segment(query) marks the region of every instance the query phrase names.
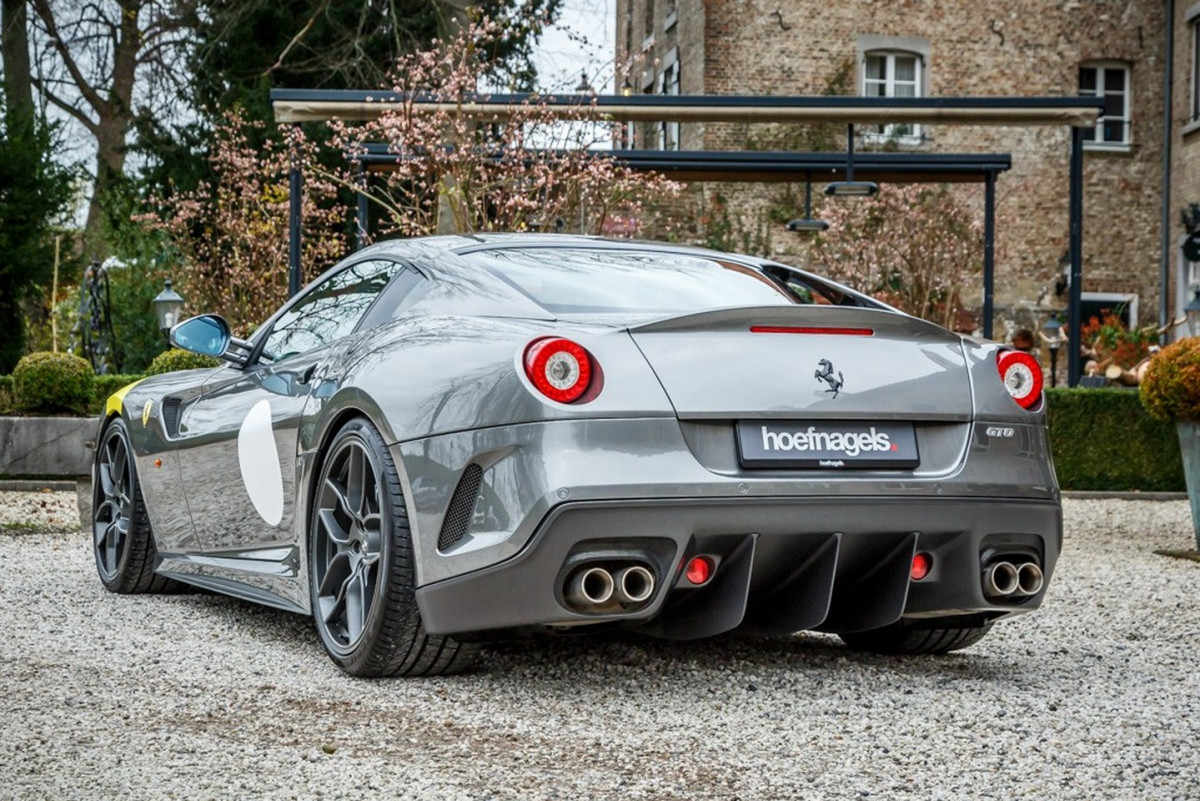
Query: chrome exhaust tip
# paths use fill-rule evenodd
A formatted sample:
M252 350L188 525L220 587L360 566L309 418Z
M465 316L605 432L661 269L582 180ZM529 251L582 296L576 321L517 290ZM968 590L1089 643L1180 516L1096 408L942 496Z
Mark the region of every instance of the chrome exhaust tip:
M618 600L623 603L642 603L649 599L653 594L655 587L655 576L651 571L640 565L635 565L619 570L614 578Z
M1025 562L1018 567L1018 585L1017 594L1028 596L1036 595L1042 589L1044 582L1043 572L1039 566L1032 562Z
M578 606L601 605L611 600L614 594L615 586L614 578L608 570L598 567L593 567L577 571L569 582L566 596L570 602Z
M983 572L983 592L986 597L993 598L1002 598L1010 596L1019 589L1019 572L1017 567L1010 562L1002 561L992 565Z

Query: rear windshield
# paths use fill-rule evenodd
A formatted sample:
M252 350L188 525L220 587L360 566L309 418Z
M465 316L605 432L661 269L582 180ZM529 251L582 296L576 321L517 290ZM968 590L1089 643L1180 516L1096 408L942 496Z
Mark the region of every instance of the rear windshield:
M548 311L555 314L658 313L688 312L727 307L776 305L839 301L814 296L811 286L767 274L753 267L702 255L609 249L569 248L533 248L478 251L468 256Z

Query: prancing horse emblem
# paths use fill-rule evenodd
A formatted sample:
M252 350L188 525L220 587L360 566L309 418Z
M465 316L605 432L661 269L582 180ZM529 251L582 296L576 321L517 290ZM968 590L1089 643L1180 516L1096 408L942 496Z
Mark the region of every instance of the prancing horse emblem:
M844 380L841 371L837 371L835 379L833 363L826 359L821 359L817 369L814 374L814 378L827 383L830 387L824 391L832 394L832 398L836 398L844 384Z

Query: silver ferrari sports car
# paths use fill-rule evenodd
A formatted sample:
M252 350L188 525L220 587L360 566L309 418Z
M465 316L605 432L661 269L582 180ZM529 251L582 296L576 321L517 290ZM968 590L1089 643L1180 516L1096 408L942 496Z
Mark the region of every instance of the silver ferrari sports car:
M223 359L222 366L145 378L110 397L100 426L94 470L94 551L101 582L116 593L164 591L185 584L312 616L323 646L341 669L358 676L431 675L464 669L481 641L535 631L576 632L620 628L671 639L705 638L728 632L775 637L807 629L836 633L851 647L887 653L943 653L978 642L996 621L1039 607L1061 546L1061 503L1048 448L1040 366L1026 353L960 336L810 273L758 258L655 243L554 235L487 234L392 241L362 249L319 277L243 341L216 315L193 317L171 331L176 346Z

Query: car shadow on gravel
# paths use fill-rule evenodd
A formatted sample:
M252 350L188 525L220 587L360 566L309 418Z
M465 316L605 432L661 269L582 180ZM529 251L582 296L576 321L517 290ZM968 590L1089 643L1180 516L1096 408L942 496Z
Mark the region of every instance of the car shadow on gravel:
M992 659L982 649L974 653L970 650L938 656L887 656L851 650L833 635L803 632L785 637L757 638L729 635L695 641L677 642L625 633L603 633L563 636L533 637L523 640L489 644L480 662L482 671L536 673L538 665L583 666L596 662L664 674L737 669L744 672L766 670L797 669L809 671L844 670L848 665L917 677L943 677L965 672L978 679L1002 681L1018 678L1026 668L1008 661Z
M728 635L693 641L672 641L626 632L592 632L573 634L537 634L483 644L483 652L471 673L500 676L517 672L527 679L542 676L549 681L561 681L563 669L580 668L573 681L585 676L601 682L609 671L652 672L661 676L684 675L698 671L738 670L744 672L781 670L842 671L849 666L911 677L947 677L960 673L1001 682L1019 677L1029 666L992 658L984 646L940 656L886 656L850 650L836 636L805 631L786 637L758 638ZM310 617L194 588L173 597L173 602L192 606L195 617L259 650L285 651L288 659L303 659L322 666L328 663Z

